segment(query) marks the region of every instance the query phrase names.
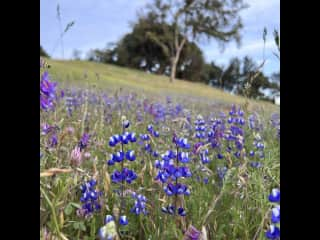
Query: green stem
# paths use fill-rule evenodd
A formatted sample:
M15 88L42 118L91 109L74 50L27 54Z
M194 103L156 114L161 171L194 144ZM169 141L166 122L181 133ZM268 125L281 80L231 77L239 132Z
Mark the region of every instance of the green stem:
M56 230L59 236L61 237L61 235L57 219L56 213L54 207L52 203L43 189L40 186L40 190L44 197L51 210L54 223Z

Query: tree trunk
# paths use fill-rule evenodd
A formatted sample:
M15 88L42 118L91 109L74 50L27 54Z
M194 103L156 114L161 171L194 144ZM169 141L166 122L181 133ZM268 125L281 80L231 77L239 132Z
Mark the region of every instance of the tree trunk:
M174 57L171 62L171 66L170 79L171 84L175 78L176 74L176 69L178 60L177 62L176 57Z
M186 41L186 38L183 38L183 39L180 44L180 45L177 49L175 56L171 58L171 65L170 82L172 83L175 78L176 74L176 70L177 66L180 56L181 52Z

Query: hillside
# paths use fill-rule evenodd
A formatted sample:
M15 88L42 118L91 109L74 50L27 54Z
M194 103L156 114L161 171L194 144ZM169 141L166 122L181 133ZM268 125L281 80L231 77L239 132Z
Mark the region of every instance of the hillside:
M51 66L49 71L54 81L58 81L63 86L84 86L93 85L100 89L106 89L115 90L121 88L125 90L141 92L146 95L159 96L185 97L204 102L211 102L213 101L220 104L242 104L245 102L245 98L224 92L222 90L210 87L201 83L197 83L181 80L177 80L173 83L170 83L168 77L155 75L136 70L116 66L85 61L65 61L48 59L47 61ZM268 102L250 100L251 107L259 107L268 112L279 111L279 106L277 106Z

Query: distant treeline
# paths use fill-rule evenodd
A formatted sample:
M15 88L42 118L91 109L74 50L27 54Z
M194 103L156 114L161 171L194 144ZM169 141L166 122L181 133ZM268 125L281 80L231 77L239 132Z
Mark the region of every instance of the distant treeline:
M87 52L86 60L102 63L114 64L120 66L138 69L155 74L170 76L170 58L154 39L145 36L152 34L154 38L161 38L162 42L167 38L167 45L171 44L170 26L153 21L152 16L145 18L139 18L138 22L133 25L132 32L125 35L120 41L110 44L104 49L94 49ZM236 57L231 59L227 66L220 66L213 61L209 63L205 62L204 55L202 51L195 42L191 42L187 41L182 51L177 67L176 78L184 79L194 82L200 82L232 92L236 94L244 95L245 86L249 83L251 76L256 73L258 67L251 57L246 56L242 60ZM274 73L271 78L264 75L262 71L258 73L250 88L248 95L251 98L269 99L259 90L269 89L274 93L280 91L280 73Z
M42 46L40 44L40 56L49 58L50 57L48 53L44 50Z

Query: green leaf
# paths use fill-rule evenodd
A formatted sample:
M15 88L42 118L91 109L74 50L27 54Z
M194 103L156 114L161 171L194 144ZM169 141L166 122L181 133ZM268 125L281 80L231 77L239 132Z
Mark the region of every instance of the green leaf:
M86 227L84 223L83 222L79 222L79 229L82 231L86 231Z
M81 208L80 204L79 204L72 202L69 204L76 208L80 209Z
M64 211L66 215L70 215L72 213L73 209L72 204L70 203L65 207Z
M74 222L73 224L73 228L77 230L78 229L80 228L79 223L80 222Z

